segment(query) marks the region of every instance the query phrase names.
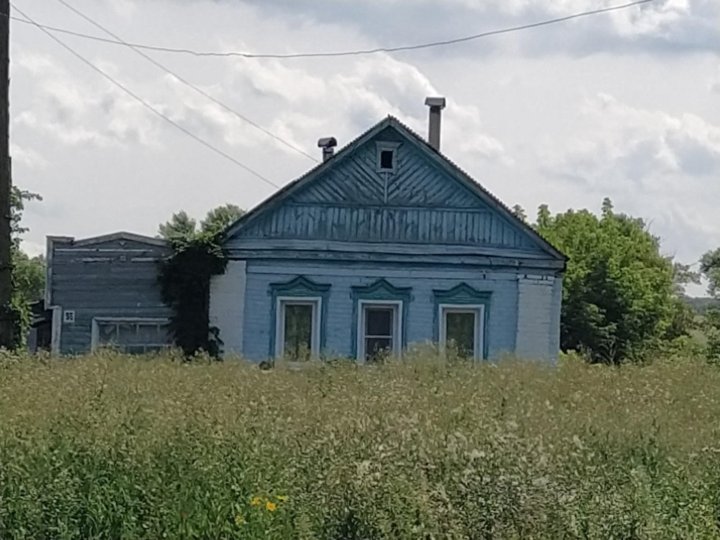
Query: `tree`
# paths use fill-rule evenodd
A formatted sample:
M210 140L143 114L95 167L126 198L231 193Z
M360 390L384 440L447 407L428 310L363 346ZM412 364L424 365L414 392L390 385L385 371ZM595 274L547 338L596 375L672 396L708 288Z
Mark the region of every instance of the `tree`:
M185 211L181 211L172 215L171 221L159 225L159 233L161 237L171 242L188 240L194 237L197 232L197 223L194 219L190 218Z
M703 255L700 262L700 271L705 276L708 281L708 293L714 298L720 298L720 247Z
M227 204L210 210L205 218L201 223L201 231L211 235L218 235L224 231L237 220L245 214L244 210L237 206L232 204Z
M215 208L209 211L206 216L200 223L200 227L198 231L197 221L189 216L185 211L180 211L172 215L171 220L163 224L159 225L159 235L163 238L169 241L187 241L197 237L200 234L206 234L212 236L216 236L220 234L244 214L244 210L233 204L227 204Z
M165 302L172 308L174 313L171 319L171 328L176 344L189 356L201 350L205 351L214 356L219 354L221 343L217 329L210 326L209 314L210 283L212 276L223 273L226 263L225 256L219 244L219 238L228 226L244 213L235 205L228 204L211 210L202 222L198 231L197 222L182 211L173 215L171 220L159 226L159 234L169 241L173 249L173 255L161 264L160 273L161 291Z
M512 207L512 213L519 219L524 222L528 221L527 220L527 216L526 213L524 209L521 205L517 204Z
M41 195L23 190L13 186L11 194L12 262L13 260L12 281L13 287L11 305L13 320L15 321L14 346L19 347L23 345L31 322L31 304L43 298L45 282L45 258L41 256L31 258L22 251L20 246L22 235L29 230L21 224L26 202L34 201L42 201Z
M720 361L720 309L713 305L708 308L704 316L704 329L707 336L707 354L708 358L716 362ZM720 300L720 248L705 253L700 261L700 272L708 280L708 292L713 299Z
M570 257L564 281L561 332L561 345L563 349L584 351L594 362L620 363L626 360L640 359L671 337L686 332L686 319L678 312L681 308L676 287L677 280L683 278L673 265L672 259L661 255L659 239L649 233L642 219L615 213L610 200L604 199L600 217L586 210L577 211L569 210L553 217L545 204L539 208L536 226L539 233Z

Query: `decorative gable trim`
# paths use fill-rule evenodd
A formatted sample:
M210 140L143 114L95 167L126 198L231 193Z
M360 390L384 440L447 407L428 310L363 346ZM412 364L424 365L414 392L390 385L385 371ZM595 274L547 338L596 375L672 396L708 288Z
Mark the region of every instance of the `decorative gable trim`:
M167 247L169 246L168 242L162 239L150 237L128 232L123 231L74 241L73 244L76 247L90 246L96 244L117 241L129 241L147 244L162 247Z
M240 218L226 230L222 238L222 242L227 241L243 228L247 227L264 214L280 206L284 201L306 185L322 175L328 173L351 157L356 149L370 140L386 128L392 127L410 143L415 145L433 163L467 188L508 222L514 224L528 236L537 246L554 259L565 262L568 258L544 238L528 224L514 215L512 211L493 195L478 183L457 165L435 149L421 137L407 126L392 116L388 116L342 149L330 160L323 162L280 190Z

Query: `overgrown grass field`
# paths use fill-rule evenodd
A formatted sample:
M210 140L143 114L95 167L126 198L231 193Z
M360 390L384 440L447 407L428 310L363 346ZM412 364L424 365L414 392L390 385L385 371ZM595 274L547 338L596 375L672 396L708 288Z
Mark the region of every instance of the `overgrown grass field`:
M697 361L679 359L645 366L595 367L567 359L555 367L515 362L481 366L451 365L420 355L386 366L310 365L299 370L281 366L268 372L236 362L184 364L170 359L136 359L109 354L63 361L8 357L0 361L0 538L317 538L322 539L393 538L720 538L720 369Z

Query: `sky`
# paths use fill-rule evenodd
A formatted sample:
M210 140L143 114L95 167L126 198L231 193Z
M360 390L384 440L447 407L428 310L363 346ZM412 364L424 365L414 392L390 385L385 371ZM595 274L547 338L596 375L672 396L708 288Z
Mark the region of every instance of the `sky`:
M618 211L644 218L651 232L661 238L662 252L690 265L720 244L720 0L656 0L628 9L444 47L342 58L260 59L197 56L144 51L150 57L228 107L223 108L127 47L55 33L62 41L175 123L234 159L225 159L155 114L30 24L11 21L11 147L15 185L43 196L26 207L24 249L32 254L43 253L46 235L85 237L123 230L155 236L159 224L181 209L200 220L210 208L227 203L250 209L316 164L308 155L319 160L318 138L335 135L341 147L391 113L423 135L427 132L426 96L445 96L449 102L443 117L442 151L509 206L521 204L532 219L539 204L548 204L552 212L586 208L599 213L603 197L610 197ZM623 0L395 0L63 0L127 42L203 51L239 51L264 54L341 51L424 43L526 24L619 4ZM37 22L86 34L109 37L57 0L13 0L13 5ZM285 145L239 117L243 117L289 143ZM690 294L703 294L702 287L692 287ZM266 178L262 181L237 162Z

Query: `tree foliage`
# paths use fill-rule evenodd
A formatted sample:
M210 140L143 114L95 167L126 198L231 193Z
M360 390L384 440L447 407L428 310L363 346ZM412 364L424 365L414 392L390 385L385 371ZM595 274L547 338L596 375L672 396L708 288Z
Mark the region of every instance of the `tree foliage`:
M171 242L181 242L195 237L197 233L197 220L191 219L185 211L181 211L172 215L171 221L159 225L159 233L162 238Z
M233 204L227 204L215 208L209 211L207 215L200 225L201 231L205 234L216 236L222 233L245 213L241 208Z
M564 286L561 331L561 345L564 350L578 350L584 352L595 362L618 363L643 357L645 353L656 349L663 341L682 335L687 331L687 315L677 293L677 285L688 277L680 271L684 267L674 267L672 259L661 255L659 240L648 231L643 220L614 212L611 200L604 199L600 217L586 210L577 211L571 210L553 217L545 204L539 208L536 227L540 233L569 257Z
M243 214L242 210L234 205L229 204L210 210L198 229L197 222L182 211L173 215L170 221L160 225L159 232L162 237L169 241L173 249L173 255L162 263L159 274L163 299L172 309L174 313L171 319L171 329L176 344L189 356L203 350L214 356L219 355L221 344L217 329L210 326L209 316L210 282L213 276L223 273L226 265L226 258L219 244L219 238L226 228Z
M707 354L708 358L715 362L720 362L720 309L715 305L710 305L706 311L704 319L704 329L707 336ZM720 247L704 254L700 262L700 271L707 280L708 284L708 292L713 299L720 301Z
M20 246L22 235L29 230L21 224L26 202L42 200L41 195L13 187L11 193L11 222L12 244L11 248L12 266L12 285L11 310L15 326L14 336L16 348L23 345L31 322L31 305L42 298L45 284L45 261L43 256L30 257L22 251Z
M704 254L700 262L700 271L706 278L708 282L708 291L711 296L717 299L720 299L720 247Z

